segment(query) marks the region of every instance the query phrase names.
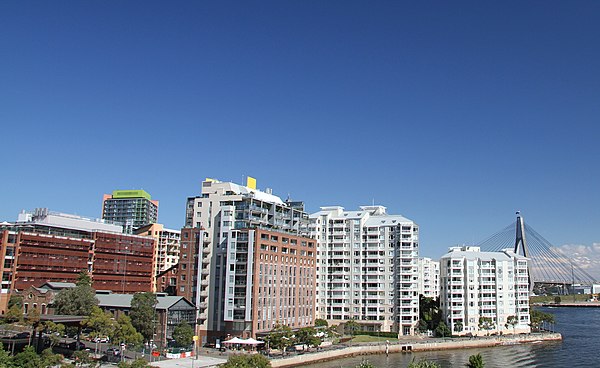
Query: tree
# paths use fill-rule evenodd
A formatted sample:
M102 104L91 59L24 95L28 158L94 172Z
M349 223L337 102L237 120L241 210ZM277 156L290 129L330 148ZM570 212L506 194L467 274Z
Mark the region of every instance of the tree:
M560 296L556 296L554 299L554 303L556 304L560 304L561 302L561 298Z
M460 321L456 321L458 322L454 323L454 332L460 333L461 332L462 332L464 327L462 322Z
M311 327L305 327L297 330L296 337L297 343L304 344L309 347L316 347L320 345L322 341L321 338L317 337L316 334L317 333L315 329Z
M135 360L131 362L127 362L125 361L118 363L118 368L144 368L151 367L151 365L145 360L141 358Z
M110 332L114 330L115 326L115 321L114 321L110 312L104 311L98 306L93 306L90 315L83 321L83 325L91 329L90 337L94 338L108 336Z
M135 345L140 344L145 340L142 334L138 332L132 324L131 318L129 316L122 314L117 319L115 327L112 333L107 334L111 339L114 342L124 343L128 345Z
M8 310L6 314L5 315L5 321L9 323L18 322L23 321L23 313L22 306L14 305L12 305Z
M269 359L259 354L254 354L250 355L244 354L239 355L233 355L229 357L227 362L219 367L222 368L270 368L271 366Z
M40 314L38 309L36 308L31 308L28 312L26 321L28 326L32 327L32 329L36 332L37 332L41 329L40 322ZM31 343L33 335L31 334L30 333L28 345L31 345Z
M513 335L514 333L515 326L519 323L517 316L513 315L507 317L507 321L505 325L506 328L512 327L513 329Z
M19 353L14 356L13 361L14 366L18 367L27 368L39 368L43 367L42 362L40 357L32 346L27 346L23 352Z
M452 332L442 320L438 325L434 332L436 337L448 337L452 335Z
M47 321L43 323L44 330L49 337L50 349L60 342L60 336L64 335L65 330L65 326L62 324L58 324L51 321Z
M269 345L269 348L279 349L282 351L282 355L284 354L287 347L292 345L292 331L290 327L284 325L276 324L273 330L267 335L265 339Z
M421 295L419 297L419 319L425 321L427 328L422 332L426 332L428 330L434 331L442 320L442 314L440 309L439 300Z
M92 286L92 279L90 275L87 271L84 270L79 273L76 283L76 286Z
M69 315L90 316L93 307L98 305L98 300L95 296L95 291L91 286L91 281L86 273L82 272L79 276L76 287L61 290L55 297L54 303L56 314L63 315Z
M6 322L11 323L16 322L23 321L23 300L21 296L13 295L10 298L7 306L8 308L7 312L4 317Z
M493 329L495 325L493 321L490 317L481 317L480 316L478 325L480 329L485 330L486 330L488 335L489 335L489 330Z
M327 321L323 319L316 319L315 322L315 327L327 327L329 326Z
M468 362L465 366L469 368L484 368L484 364L482 356L478 353L479 354L469 356L469 358Z
M142 334L145 342L152 340L154 335L156 314L155 307L158 301L155 294L148 292L143 293L137 293L133 296L130 313L131 322L137 331Z
M531 327L536 330L539 330L541 326L545 323L554 323L554 315L550 313L548 313L542 312L536 309L531 309L530 313Z
M423 359L417 362L414 357L412 361L407 368L440 368L440 367L437 363Z
M426 333L429 329L428 323L424 320L423 319L419 319L417 327L417 330L421 333Z
M172 336L175 342L178 347L188 347L192 344L193 340L194 332L192 327L186 322L182 321L179 325L174 328Z
M361 363L354 368L377 368L374 365L367 360L365 359L363 359Z
M97 366L98 362L91 357L89 352L85 350L78 350L73 353L73 357L75 361L75 366L78 367L87 367L92 368Z
M11 355L6 351L3 348L2 344L0 342L0 367L4 368L8 368L13 367L13 359Z
M98 306L93 306L90 315L83 321L83 325L91 329L90 337L93 339L99 338L108 337L112 339L116 328L116 323L112 317L112 315L110 312L104 311ZM102 350L102 345L100 345L100 350ZM96 350L98 347L96 344Z
M357 331L360 329L360 326L358 322L357 323L355 319L351 319L345 323L344 327L345 331L350 333L353 337Z

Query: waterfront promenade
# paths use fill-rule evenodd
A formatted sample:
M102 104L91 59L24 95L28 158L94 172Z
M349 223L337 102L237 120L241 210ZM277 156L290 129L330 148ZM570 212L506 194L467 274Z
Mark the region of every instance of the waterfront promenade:
M384 343L376 343L346 346L346 347L302 354L279 358L271 359L272 368L301 366L302 365L338 359L352 356L378 354L386 354L386 348L388 353L404 353L454 349L485 348L499 346L562 340L561 333L533 333L531 334L514 336L510 335L488 337L466 338L431 339L396 341L392 342L388 345Z

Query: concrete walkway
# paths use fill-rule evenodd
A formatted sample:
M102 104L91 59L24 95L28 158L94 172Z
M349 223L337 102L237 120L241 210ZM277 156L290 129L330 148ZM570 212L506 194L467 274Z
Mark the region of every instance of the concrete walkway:
M192 368L215 367L220 364L224 363L228 360L218 358L203 356L202 355L197 357L199 359L189 358L169 359L158 362L154 362L150 363L153 367L166 368Z

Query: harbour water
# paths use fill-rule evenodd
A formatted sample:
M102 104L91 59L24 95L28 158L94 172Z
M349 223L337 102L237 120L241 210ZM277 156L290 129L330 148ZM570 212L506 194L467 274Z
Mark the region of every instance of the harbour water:
M406 354L375 355L355 357L320 363L306 366L313 368L353 368L365 358L377 368L404 368L414 359L425 359L437 362L442 368L455 367L464 367L470 355L482 353L486 368L546 367L550 368L577 367L600 367L600 308L540 308L545 312L549 312L555 315L556 325L556 331L561 333L564 341L503 346L491 348L440 351Z

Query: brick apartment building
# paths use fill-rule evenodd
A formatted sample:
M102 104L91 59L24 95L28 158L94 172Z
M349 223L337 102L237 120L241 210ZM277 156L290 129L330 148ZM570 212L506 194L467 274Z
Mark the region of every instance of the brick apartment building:
M33 286L39 286L47 282L76 282L78 274L83 271L91 272L94 289L128 293L151 291L154 276L153 259L155 242L153 238L120 233L122 227L71 215L52 213L44 209L39 209L34 212L20 214L17 223L0 223L0 255L4 256L4 261L0 266L2 281L0 292L0 313L5 313L10 292L16 290L23 290Z
M197 305L198 334L203 344L228 334L247 337L270 331L277 322L296 328L314 325L315 314L316 241L308 236L309 219L302 202L284 200L272 194L270 188L263 191L256 189L256 181L249 177L246 186L210 179L203 181L201 195L189 198L186 207L186 225L181 231L180 261L177 280L178 294L184 296Z

